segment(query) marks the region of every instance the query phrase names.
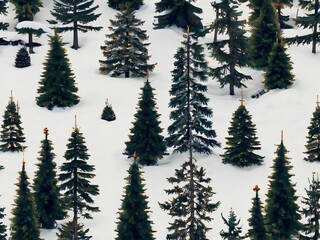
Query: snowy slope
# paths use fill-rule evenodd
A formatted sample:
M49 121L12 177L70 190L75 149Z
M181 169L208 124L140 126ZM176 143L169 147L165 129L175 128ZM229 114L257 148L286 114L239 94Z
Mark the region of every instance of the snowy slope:
M94 214L94 219L84 221L85 227L89 227L94 240L114 239L117 214L130 160L122 155L132 123L138 100L138 95L145 79L112 78L98 73L99 64L98 60L103 59L100 47L104 42L110 18L113 19L116 12L108 7L105 0L95 0L100 6L99 10L102 14L95 25L104 26L103 31L80 34L80 43L81 47L78 51L71 49L72 33L62 33L64 42L68 42L66 48L75 74L81 100L79 104L72 108L48 110L37 106L35 102L36 93L43 68L42 64L48 50L48 38L45 34L36 40L44 45L35 49L36 54L31 55L32 66L24 69L14 68L14 60L19 47L13 46L0 46L0 70L1 74L0 103L0 115L5 109L11 89L15 100L19 100L20 111L28 147L25 152L26 168L31 182L34 174L40 143L44 136L42 131L46 126L50 133L49 137L53 142L57 165L61 166L64 160L63 155L74 124L74 115L77 115L78 124L85 137L90 156L89 163L96 166L96 177L92 182L99 184L101 195L95 199L102 212ZM219 208L213 215L214 221L207 225L213 228L208 234L208 239L220 239L219 232L224 227L220 214L227 215L231 206L240 219L245 233L248 227L247 221L251 204L251 199L254 195L252 189L257 183L261 189L260 194L263 202L267 191L268 177L271 173L270 167L275 156L276 144L280 144L280 130L284 129L284 142L291 158L298 197L305 194L304 188L308 187L307 180L313 171L319 171L319 163L310 163L303 161L308 124L315 108L316 95L320 93L320 82L318 78L320 71L320 54L311 54L311 46L291 46L288 50L294 64L295 83L290 89L272 91L258 99L251 99L250 95L262 88L262 72L249 69L244 70L253 77L253 81L247 82L248 89L244 89L245 103L253 118L262 147L260 154L266 157L263 166L242 169L222 164L220 155L224 149L214 149L213 155L196 155L199 164L207 169L207 174L212 180L212 186L216 194L213 200L222 202ZM153 30L153 25L156 0L145 0L145 3L137 13L138 17L146 21L143 28L148 30L151 44L148 51L152 55L151 62L158 63L150 78L152 86L156 89L159 111L161 115L162 127L166 129L170 123L168 105L174 54L182 39L182 31L174 27L162 30ZM168 224L171 220L169 216L159 208L158 203L169 199L162 189L170 187L166 180L182 162L187 159L185 154L168 155L155 166L143 168L149 203L152 212L151 218L154 222L156 240L165 239ZM239 91L233 96L229 96L227 88L221 89L217 81L209 80L207 96L211 98L209 105L214 109L213 124L218 136L217 140L225 147L225 139L232 114L239 105ZM6 215L5 223L9 226L18 173L21 169L22 153L0 153L0 164L5 166L5 170L0 171L0 181L3 185L0 189L0 206L6 207ZM16 34L13 27L17 24L10 4L9 15L0 19L10 23L9 32L0 32L0 36L6 36L10 39L21 38L26 40L26 36ZM118 119L113 122L107 122L100 119L106 96L112 104ZM199 0L196 4L204 10L202 16L204 25L212 22L215 15L208 0ZM52 1L44 0L44 7L35 17L35 21L45 24L47 19L52 19L50 12ZM42 230L42 239L55 240L55 230ZM295 36L302 30L294 29L285 31L285 36ZM212 41L212 34L208 34L206 38L199 40L203 43ZM296 7L285 11L295 18ZM243 5L244 17L249 13L248 9ZM207 58L211 66L217 63Z

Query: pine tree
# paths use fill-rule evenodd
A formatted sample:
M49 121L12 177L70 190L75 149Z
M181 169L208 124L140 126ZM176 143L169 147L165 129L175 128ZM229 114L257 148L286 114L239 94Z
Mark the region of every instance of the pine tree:
M286 155L288 151L285 147L281 138L281 142L277 149L276 153L277 155L272 166L273 172L270 177L269 189L267 195L265 211L266 211L265 220L267 231L271 236L271 239L296 239L293 237L298 236L299 232L302 228L302 224L298 221L302 218L299 213L299 208L296 202L297 198L295 194L294 184L292 184L290 179L293 175L288 172L293 168L290 165L289 159Z
M18 151L16 152L22 151L26 147L21 144L25 142L24 132L23 134L23 128L21 127L21 123L18 103L17 106L13 100L12 93L11 91L11 96L8 104L6 108L5 112L3 116L3 121L1 135L1 142L3 142L4 143L0 145L0 150L4 152L11 151L11 152Z
M293 0L273 0L274 6L277 12L277 18L281 29L289 29L293 28L293 27L285 22L289 21L289 16L284 16L281 11L286 6L291 8L293 5Z
M227 33L229 39L207 44L210 51L211 49L211 57L217 60L222 65L210 70L210 76L211 76L219 81L221 86L229 85L229 89L230 95L234 95L234 87L240 88L245 85L241 82L252 78L250 76L240 73L236 68L241 68L248 65L247 50L247 39L245 36L245 30L243 30L245 22L237 18L243 13L238 11L237 12L238 2L231 0L223 0L220 5L221 17L213 25L217 28L220 33ZM229 51L224 51L225 47L229 49Z
M157 112L156 108L156 104L153 92L154 89L152 88L148 79L141 90L142 90L141 96L138 104L138 108L137 112L134 116L135 120L133 123L133 128L130 129L131 135L129 135L129 141L125 143L126 145L126 154L131 158L136 151L139 164L144 165L153 165L157 164L158 159L161 159L165 153L166 149L166 145L163 136L161 136L162 130L159 125L160 125L160 121L158 119L160 115Z
M0 0L0 15L7 15L7 2L9 1L5 0ZM0 30L7 30L7 29L9 25L8 23L0 22Z
M171 86L170 95L172 96L169 103L169 107L173 109L170 114L170 119L174 121L168 128L168 132L169 136L166 138L167 146L174 147L174 152L186 152L190 149L188 147L189 135L192 134L192 150L196 152L211 154L211 147L220 146L220 144L215 140L216 134L212 127L212 123L208 118L212 118L212 110L207 107L209 100L204 94L207 90L207 86L203 84L207 81L207 63L203 51L203 47L195 41L192 43L189 35L187 37L187 41L182 42L183 47L178 48L177 52L174 56L176 60L174 63L175 68L172 72L173 82ZM186 114L190 111L190 114Z
M67 57L65 48L63 48L63 44L61 39L59 35L55 34L55 35L51 37L49 42L50 48L47 55L47 58L44 64L44 71L39 82L40 86L37 91L39 95L36 99L37 105L48 108L50 111L54 106L61 107L70 107L77 104L79 101L79 97L75 93L79 90L75 85L74 75L71 70L69 60Z
M17 195L14 201L15 203L12 213L13 217L11 219L11 240L40 240L40 232L38 228L38 223L37 219L36 214L34 199L29 186L28 177L25 170L25 162L23 161L22 171L19 173L20 175L18 179L18 183L15 185L18 187L17 191Z
M143 0L108 0L108 6L114 9L119 10L123 10L128 9L130 8L134 10L138 10L143 4Z
M59 232L56 233L57 237L58 240L74 240L74 226L72 221L70 221L66 223L61 225L61 228L58 228ZM77 240L88 240L92 238L92 236L87 236L87 234L89 231L89 229L84 230L83 227L84 227L83 224L79 224L78 222L77 227Z
M134 155L134 163L131 164L129 170L127 171L129 175L124 179L127 181L127 185L125 187L125 192L123 196L121 207L119 212L119 216L117 224L117 235L116 240L135 240L139 239L144 240L154 240L153 232L152 227L152 221L149 220L149 210L147 198L149 198L145 194L145 192L142 175L139 166Z
M274 89L278 88L280 89L287 88L294 83L294 76L291 72L293 68L292 63L289 56L286 52L286 49L282 40L278 38L273 47L270 53L268 64L266 67L266 72L264 76L265 80L264 81L265 88L270 89Z
M242 227L237 226L240 224L240 219L238 220L233 210L231 209L229 213L228 220L223 217L222 213L221 212L221 216L224 222L228 227L228 230L226 231L222 230L220 231L220 235L223 239L232 240L238 240L243 239L246 237L240 235L242 231Z
M41 0L8 0L15 6L16 18L18 18L19 22L24 21L33 21L34 17L35 14L39 12L41 7L43 7L43 4Z
M251 117L248 111L244 105L242 97L241 98L241 104L238 108L233 115L229 129L228 133L230 137L226 137L226 145L229 146L225 148L226 152L222 155L223 159L222 158L223 163L229 163L236 166L241 167L245 167L253 165L262 165L263 157L254 153L255 150L261 150L260 143L256 135L256 130L255 126L252 122Z
M74 240L77 240L78 218L78 214L87 219L92 219L91 212L100 212L99 208L92 206L94 203L92 196L97 196L99 192L98 186L90 183L90 179L94 178L95 174L91 173L95 170L94 166L88 164L87 161L89 158L88 150L85 144L84 138L76 124L67 145L67 150L64 156L66 160L61 167L61 172L58 179L62 182L60 186L61 190L64 191L64 201L66 208L73 211L73 222L72 220L73 228Z
M260 15L261 8L265 0L249 0L249 4L248 5L251 10L251 12L249 16L248 21L249 24L252 28L254 25L256 20L259 19Z
M308 179L309 183L309 190L305 189L307 194L307 197L303 197L302 204L303 202L304 206L306 207L302 208L302 214L306 217L308 221L304 226L304 233L307 235L301 235L299 239L304 240L316 240L320 239L320 234L319 229L320 223L319 218L320 220L320 183L318 174L316 179L315 177L315 173L313 173L312 181L310 183L310 179Z
M299 26L300 26L304 29L309 28L307 29L312 29L312 33L300 36L298 36L291 38L287 38L286 41L290 44L295 44L293 43L302 44L308 44L312 43L312 53L316 53L316 47L318 42L319 44L320 40L320 33L318 29L319 28L320 18L319 19L320 13L320 5L319 0L299 0L299 6L303 9L310 12L306 12L306 16L301 17L297 17L297 19L295 19L295 23Z
M31 65L31 60L28 52L26 48L27 47L24 47L20 48L16 56L15 62L15 66L19 68L27 67Z
M202 9L193 5L192 2L195 2L195 0L188 0L190 1L182 0L160 0L160 2L156 3L156 12L160 13L165 12L164 15L156 16L157 22L155 25L155 29L159 29L174 25L183 29L186 29L188 25L190 27L190 31L200 35L203 30L203 26L201 22L201 18L197 14L202 14Z
M40 157L38 158L39 162L37 165L38 169L35 174L34 182L33 187L36 206L36 211L39 222L43 228L50 229L54 228L56 220L60 220L64 218L65 214L63 210L63 204L60 198L59 188L57 184L58 182L56 176L56 164L53 160L56 155L51 151L53 150L52 143L48 138L49 133L47 128L44 129L45 139L41 143Z
M275 10L272 4L271 5L271 0L263 0L262 6L260 10L260 15L258 19L254 23L253 27L251 31L251 36L249 39L249 55L251 63L254 67L262 69L268 65L268 61L270 53L278 36L281 34L279 25L277 21Z
M305 146L307 150L308 151L304 152L308 156L303 159L307 161L313 162L315 161L320 162L320 113L320 109L318 97L317 98L317 103L315 111L313 112L313 116L311 119L310 125L308 128L307 144Z
M268 240L264 223L264 218L262 214L262 209L261 202L259 196L259 187L256 185L254 189L255 193L256 193L254 198L252 198L252 208L248 211L251 213L251 217L248 220L250 228L247 235L249 236L250 240Z
M140 27L145 22L135 17L135 11L131 9L118 12L116 15L116 20L110 20L111 25L108 29L113 33L105 35L109 40L105 40L105 46L101 46L105 60L100 60L101 67L99 68L100 72L106 74L110 73L113 78L124 74L126 78L132 77L146 77L148 70L152 71L156 64L148 64L149 57L147 46L151 43L142 43L149 38L146 34L146 30L141 30Z
M55 18L57 20L53 20L47 21L51 24L61 23L63 26L56 28L60 32L73 31L73 44L72 46L76 51L79 47L78 31L82 32L95 31L100 31L103 27L97 27L89 26L88 24L96 20L102 14L94 14L95 10L100 6L92 6L95 0L54 0L53 12L52 10L51 13Z
M0 240L7 240L7 233L6 235L7 228L2 221L1 223L0 221ZM4 210L6 208L0 208L0 219L3 219L5 217Z
M104 109L103 110L101 117L101 119L108 121L112 121L116 120L116 116L113 109L111 104L108 103L108 98L106 101L106 105Z

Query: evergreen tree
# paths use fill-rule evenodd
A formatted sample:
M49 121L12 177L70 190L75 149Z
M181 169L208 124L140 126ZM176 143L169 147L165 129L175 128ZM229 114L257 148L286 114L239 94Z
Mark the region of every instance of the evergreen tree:
M88 164L87 161L89 158L88 150L85 144L84 138L78 127L76 125L69 139L69 143L67 145L67 150L64 156L66 160L61 167L61 172L58 179L62 182L60 186L61 190L65 190L64 195L64 201L66 208L73 211L73 222L72 220L73 228L74 240L77 240L78 226L78 214L87 219L92 219L91 212L100 212L99 208L92 206L94 203L92 196L97 196L99 192L98 186L90 183L90 179L94 178L95 174L91 173L95 170L94 166Z
M248 21L249 24L252 28L254 25L256 20L259 19L260 15L261 8L265 0L249 0L249 4L248 5L251 10L251 12L249 16Z
M74 240L74 226L72 221L70 221L66 223L61 225L61 228L58 228L59 232L56 233L57 237L58 240ZM77 240L88 240L92 238L92 236L87 236L87 234L89 231L89 229L84 230L83 227L84 227L83 224L79 224L78 222L77 227Z
M138 105L139 106L137 112L134 116L135 118L135 122L133 122L133 128L130 129L131 135L129 135L129 141L125 143L126 145L126 152L131 158L136 151L139 164L146 165L153 165L157 164L158 159L161 159L165 153L166 149L166 145L164 139L164 137L160 135L162 131L160 127L160 122L158 119L160 115L157 113L155 100L153 92L154 89L152 88L148 79L145 83L143 88L141 88L142 92Z
M254 189L252 190L254 190L256 194L254 198L252 198L252 208L248 211L251 213L251 217L248 220L250 228L248 231L248 235L250 239L251 240L268 240L267 234L266 233L266 229L264 223L264 218L262 214L262 208L261 203L258 192L259 192L260 188L256 185Z
M268 64L266 67L266 72L264 76L265 80L264 79L264 84L267 89L274 89L278 88L281 89L286 88L293 84L294 80L294 76L291 72L292 68L292 63L288 54L285 53L286 49L282 40L278 38L273 47L270 53Z
M240 88L245 85L241 82L252 78L249 76L241 73L236 69L237 67L241 68L248 65L247 50L247 39L244 34L245 34L244 27L245 21L241 21L237 18L243 13L238 11L237 12L238 4L235 0L223 0L220 5L221 16L213 25L222 33L227 33L228 39L207 44L210 51L211 49L211 57L215 59L222 65L210 70L210 76L217 79L222 87L229 84L229 89L230 95L234 95L234 87ZM225 51L225 47L229 49L229 51Z
M112 121L116 120L116 116L112 108L111 104L108 103L108 98L106 101L106 105L104 109L103 110L101 117L101 119L108 121Z
M251 117L248 111L243 103L243 99L241 99L241 104L238 108L233 115L230 127L228 133L230 137L226 137L226 145L229 146L225 148L226 152L222 155L223 159L222 158L223 163L229 163L236 166L243 167L254 165L262 165L263 157L254 153L255 150L261 150L260 143L256 135L256 131L255 126L252 122Z
M211 3L211 4L216 14L215 21L211 23L211 24L207 26L204 32L205 34L213 31L214 33L214 37L213 42L217 42L217 38L219 29L218 28L216 24L216 23L221 17L225 17L226 16L222 16L222 14L220 10L220 6L224 4L221 2L215 2L215 1Z
M286 154L288 152L283 143L282 138L276 152L277 156L274 160L273 168L273 172L270 177L269 189L267 195L265 211L266 211L265 221L267 232L271 235L271 239L296 239L293 237L298 236L299 232L302 228L302 224L298 221L302 218L299 213L299 208L296 202L297 198L295 194L294 184L292 184L290 179L293 175L288 172L292 169L292 167Z
M57 28L59 32L73 31L73 43L72 48L77 50L79 47L78 31L82 32L95 31L100 31L103 27L97 27L89 26L88 24L96 20L101 14L94 14L95 10L100 6L92 6L95 0L54 0L53 12L52 10L51 13L57 21L53 20L47 21L51 24L61 23L62 26Z
M146 30L141 30L140 27L145 22L135 17L135 11L131 9L118 12L116 15L116 20L110 20L111 25L109 29L112 33L105 36L110 40L105 40L105 46L101 46L105 60L100 60L101 67L99 68L100 72L106 74L110 73L113 78L124 74L126 78L130 78L130 73L134 77L145 77L147 74L147 70L153 71L155 64L149 64L147 63L150 58L147 47L151 43L142 43L149 38L146 34Z
M17 195L14 201L15 203L12 213L13 217L11 219L11 240L40 240L40 232L38 228L38 223L36 215L35 205L33 197L29 186L28 177L25 170L25 162L23 162L22 170L19 174L18 183L15 185L18 187L17 191Z
M114 9L119 10L123 10L131 8L131 9L138 10L143 4L143 0L108 0L108 6Z
M27 67L31 65L31 60L28 52L26 48L27 47L24 47L20 48L16 56L15 62L15 66L19 68Z
M16 18L18 18L19 22L24 21L33 21L34 17L35 14L39 12L41 7L43 7L43 4L41 0L8 0L15 6Z
M320 213L320 184L319 177L315 178L315 173L313 173L313 177L311 183L309 179L309 190L305 189L307 194L307 197L303 197L302 203L306 206L302 210L302 214L306 217L308 221L304 226L304 232L306 235L301 234L300 239L303 240L316 240L320 239L319 225Z
M152 221L149 220L149 210L147 198L145 194L144 184L143 183L144 179L142 178L138 163L134 156L134 163L130 167L128 171L128 177L124 179L127 180L127 184L125 188L124 198L123 198L119 214L117 225L117 235L116 240L154 240L153 232L152 227Z
M7 233L6 235L7 228L2 221L1 223L0 221L0 240L7 240ZM0 208L0 219L3 219L5 217L4 210L6 208Z
M23 128L21 127L21 123L19 111L19 106L15 104L14 100L13 102L12 92L11 91L11 96L8 104L6 108L5 112L3 116L3 121L1 135L1 142L3 142L4 143L0 145L0 150L4 152L11 151L11 152L18 151L16 152L22 151L26 147L21 144L25 142L24 132L23 134Z
M215 140L216 134L212 127L212 123L208 118L212 118L212 110L207 107L209 100L204 94L207 90L207 86L203 84L207 81L207 63L203 51L203 47L195 41L192 43L189 35L187 37L187 41L182 42L183 47L178 48L177 52L174 56L176 60L174 63L175 68L172 72L173 82L171 86L170 95L172 96L169 103L169 107L173 109L170 114L170 119L174 121L168 128L167 146L174 147L174 152L185 152L189 150L189 136L192 135L192 140L191 142L192 150L196 152L211 154L211 147L218 146L220 147L220 143Z
M311 119L310 125L308 128L307 144L305 146L307 150L308 151L304 152L308 156L303 159L307 161L313 162L315 161L320 162L320 120L319 122L320 116L320 108L318 99L317 98L317 103L315 111L313 112L313 116Z
M5 0L0 0L0 15L6 15L7 13L7 2L9 1ZM0 22L0 30L7 30L7 27L10 25L7 23Z
M224 239L231 240L238 240L246 238L244 236L240 236L240 234L242 231L242 227L237 226L240 224L240 219L238 220L233 210L231 209L229 213L228 220L223 217L222 213L221 212L221 216L224 222L228 227L228 231L221 230L220 232L220 236Z
M69 60L67 57L65 48L63 48L63 44L61 38L56 34L50 38L49 43L50 47L44 67L44 71L39 82L40 86L37 91L39 95L36 99L37 105L48 108L50 111L54 106L61 107L70 107L77 104L79 101L79 97L75 93L79 90L75 85L74 75L70 68Z
M48 138L48 129L46 128L44 129L45 139L41 143L40 157L38 158L39 162L37 165L38 169L35 174L34 182L33 187L36 206L36 211L39 222L43 228L51 229L55 227L55 221L60 220L64 218L65 214L63 210L63 205L60 196L59 189L57 185L56 170L56 164L53 160L56 155L51 151L53 150L52 143Z
M197 14L202 14L202 9L191 4L196 0L188 0L190 1L182 0L160 0L160 2L156 3L156 12L160 13L165 11L164 15L156 16L157 22L155 25L155 29L159 29L174 25L183 29L186 29L188 25L190 27L190 31L196 33L200 35L203 30L203 26L201 22L201 18Z
M277 36L281 34L279 25L277 21L275 10L272 4L271 5L271 0L264 0L262 6L260 10L260 15L258 19L254 23L253 27L251 31L251 36L249 39L249 55L251 63L254 67L262 69L268 65L268 59L273 46L276 41Z
M295 19L295 23L299 26L300 26L304 29L309 28L307 29L312 29L312 33L304 35L286 39L286 41L290 44L295 44L293 43L302 44L308 44L312 43L312 53L316 53L316 47L318 42L319 44L320 40L320 31L319 33L320 14L319 9L320 11L320 5L319 0L299 0L299 6L306 11L310 12L305 14L307 15L302 17L297 17L297 19Z
M281 29L289 29L293 28L293 27L285 22L289 21L289 16L284 16L281 11L285 6L290 7L290 9L293 5L293 0L273 0L274 6L277 12L277 18Z

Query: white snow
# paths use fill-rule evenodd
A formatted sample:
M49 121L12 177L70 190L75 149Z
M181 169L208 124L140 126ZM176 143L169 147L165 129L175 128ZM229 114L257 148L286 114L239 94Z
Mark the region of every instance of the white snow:
M21 21L23 22L19 22L16 26L17 29L25 29L23 28L27 29L40 30L44 30L42 31L49 33L53 31L45 25L39 22L33 21Z
M109 33L109 19L115 19L116 11L108 7L105 0L95 0L100 6L97 12L103 13L94 25L105 27L99 32L80 33L80 49L76 51L70 48L72 44L72 32L62 33L63 41L68 43L66 47L75 76L81 99L79 104L71 108L62 109L56 108L52 111L37 106L35 102L40 75L43 71L43 65L48 49L48 38L45 34L36 40L43 45L35 49L36 53L31 55L31 67L20 69L14 67L14 60L19 46L0 46L0 67L1 77L0 100L0 112L2 116L9 99L10 90L13 90L14 99L19 101L22 124L25 134L27 148L25 152L26 167L31 183L34 176L40 143L44 136L42 132L46 126L49 130L49 138L53 141L56 163L60 166L65 161L63 157L74 123L74 114L84 135L90 155L89 163L96 166L96 177L91 181L100 186L100 196L95 198L96 206L100 206L101 212L93 215L94 220L81 220L95 240L114 239L116 235L117 212L120 206L128 168L131 161L122 155L134 117L141 87L146 79L138 78L113 78L107 75L102 75L98 73L99 62L103 57L100 47L105 42L105 34ZM212 201L220 201L221 205L213 215L214 220L207 226L213 228L206 236L210 239L220 239L219 231L226 228L219 214L227 216L231 206L243 224L243 234L247 231L251 199L254 195L253 189L256 184L261 188L260 195L264 204L272 162L275 157L276 144L280 144L280 131L284 129L284 143L289 152L293 167L292 172L295 176L291 179L296 185L298 196L306 195L304 189L308 187L308 179L314 171L319 171L319 163L311 163L303 161L308 127L315 107L316 97L320 92L320 60L319 53L312 55L310 46L293 46L287 48L293 62L296 81L292 87L286 90L272 90L258 99L251 99L250 95L263 88L263 72L245 68L244 73L252 75L253 80L246 82L248 88L244 89L245 104L250 113L257 128L257 133L263 149L258 153L265 156L264 165L242 169L222 164L220 154L224 153L225 141L232 114L239 105L240 93L238 89L235 96L229 96L227 87L221 89L217 81L209 79L207 84L209 89L207 95L210 99L209 106L213 108L214 115L212 119L214 128L217 133L217 140L223 144L221 149L215 148L212 155L203 155L195 154L199 164L207 169L207 176L212 179L211 185L216 193ZM149 52L152 56L150 62L157 62L155 71L150 74L150 81L156 91L161 123L166 136L169 123L169 92L174 60L173 56L183 40L181 29L174 27L161 30L154 30L155 3L159 0L145 0L145 3L137 13L137 17L146 21L143 27L150 37ZM170 199L163 190L172 186L165 179L174 175L174 170L187 159L187 154L171 154L160 161L158 166L147 167L143 168L149 203L156 240L165 239L171 217L159 208L158 203ZM0 153L0 164L6 168L0 172L0 206L6 207L5 224L10 225L11 211L16 188L18 173L21 169L22 153ZM0 37L15 37L14 27L17 23L12 5L9 3L8 16L0 16L0 20L10 23L9 32L0 32ZM215 15L209 0L195 2L204 12L201 16L205 25L211 23ZM100 119L106 97L112 105L118 119L113 122L107 122ZM44 7L35 17L36 21L45 25L47 19L51 19L52 1L44 1ZM56 240L55 230L41 230L41 236L46 240ZM285 35L292 36L298 35L303 31L296 28L292 30L285 30ZM292 18L296 16L296 0L294 8L284 10ZM201 43L212 42L213 33L201 39ZM244 3L242 8L246 17L249 11ZM217 63L208 57L209 65L213 66ZM28 36L21 36L25 41Z

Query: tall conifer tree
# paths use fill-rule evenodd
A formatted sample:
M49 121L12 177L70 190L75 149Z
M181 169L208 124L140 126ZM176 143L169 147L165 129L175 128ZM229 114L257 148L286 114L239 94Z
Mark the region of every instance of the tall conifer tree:
M265 211L266 211L265 222L268 234L270 233L271 239L295 239L295 237L299 235L299 232L302 228L302 224L298 221L302 218L299 213L299 208L296 202L297 198L295 194L294 184L292 184L290 179L293 175L288 172L293 168L290 164L289 159L286 155L288 152L283 143L283 137L281 137L281 142L277 149L276 153L277 155L272 166L273 172L270 177L269 188L267 195Z
M124 74L126 78L133 77L146 77L148 70L152 71L156 64L149 64L148 62L151 56L149 56L147 46L151 43L142 43L149 38L146 33L146 30L141 30L140 27L145 22L135 17L135 11L132 9L127 9L116 14L116 20L110 20L111 25L109 29L112 33L105 36L110 40L105 40L105 46L101 46L105 60L100 60L101 67L99 69L101 73L110 74L114 77Z
M55 35L50 37L49 43L50 47L44 67L44 71L41 76L41 80L39 82L40 86L37 91L39 95L36 99L37 105L48 108L50 111L54 106L61 107L70 107L76 105L79 101L79 97L75 93L79 90L75 85L74 75L70 67L69 59L67 58L66 51L64 47L60 36L56 32Z
M56 220L61 220L65 215L63 209L63 205L62 201L60 197L59 189L57 184L58 182L56 175L56 164L53 160L56 155L51 151L53 150L52 143L48 138L49 133L47 128L44 129L45 138L41 143L40 157L38 158L39 162L37 165L38 169L35 174L34 182L33 187L36 206L36 211L39 222L43 228L51 229L55 227Z
M98 185L91 184L89 180L94 178L95 174L91 173L95 170L94 165L90 165L86 162L89 158L88 150L85 144L84 138L76 123L67 146L67 150L64 156L66 160L61 167L61 172L58 179L62 182L60 186L61 190L64 190L64 202L67 209L73 211L73 233L74 237L72 240L78 240L78 226L79 228L78 219L81 216L87 219L92 219L91 212L100 212L99 208L92 206L94 203L92 196L97 196L99 193Z
M114 9L121 10L129 9L130 8L136 10L138 10L143 4L143 0L108 0L108 6Z
M213 25L213 26L217 28L219 32L228 34L228 39L207 44L210 51L211 49L211 57L217 60L222 65L210 70L210 76L211 76L219 81L221 88L229 84L229 91L230 95L234 95L234 87L240 88L244 86L243 81L251 79L251 77L239 72L237 68L241 68L248 65L247 48L247 39L245 36L245 30L243 30L245 23L245 21L238 19L242 12L237 11L238 6L238 2L231 0L224 0L219 4L221 18L217 19ZM227 51L223 50L226 48L230 49Z
M222 218L224 222L228 227L228 229L227 231L221 230L220 233L222 239L233 240L238 240L243 239L246 237L240 235L242 231L242 227L238 226L240 223L240 219L238 220L233 210L231 209L229 214L228 219L224 218L222 214L221 215Z
M7 2L9 1L5 0L0 0L0 15L6 15L7 13ZM0 22L0 30L7 30L7 28L9 25L8 23Z
M159 159L161 159L165 153L166 149L166 145L164 139L164 137L160 135L162 131L160 127L160 122L158 119L160 115L157 112L156 108L156 104L153 92L154 89L150 86L149 78L145 83L143 88L141 88L142 92L138 105L139 106L137 112L134 116L135 120L133 123L133 128L130 129L131 135L129 135L130 141L126 142L126 152L131 158L135 152L140 165L155 165Z

